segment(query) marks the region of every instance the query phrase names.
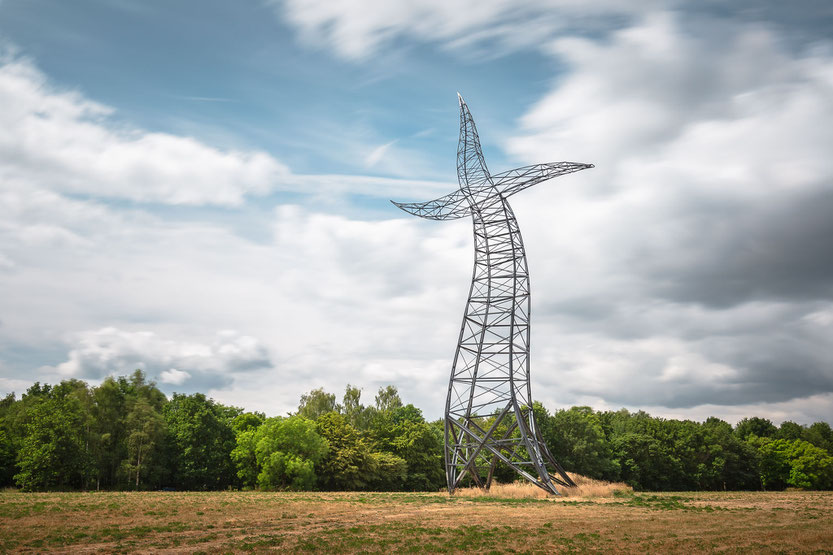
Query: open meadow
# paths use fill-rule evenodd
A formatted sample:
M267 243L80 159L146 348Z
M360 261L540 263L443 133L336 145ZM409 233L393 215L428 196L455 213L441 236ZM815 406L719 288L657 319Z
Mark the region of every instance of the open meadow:
M833 552L833 492L729 492L637 493L617 490L614 495L552 498L498 491L491 495L451 496L444 493L212 492L0 493L0 552L115 552L119 551L236 552L276 550L298 552L459 552L464 551L534 553L586 551L621 552L689 552L693 551L766 552Z

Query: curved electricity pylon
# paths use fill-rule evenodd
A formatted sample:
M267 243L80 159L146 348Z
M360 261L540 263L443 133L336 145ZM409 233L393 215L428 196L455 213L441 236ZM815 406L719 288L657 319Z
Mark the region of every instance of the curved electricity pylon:
M547 448L534 421L529 373L530 331L530 292L527 262L520 230L508 200L509 196L545 180L594 167L590 164L564 162L539 164L490 175L483 156L475 124L466 103L458 93L460 109L460 131L457 155L458 190L429 202L393 204L411 214L433 220L448 220L471 216L474 227L475 261L472 282L450 377L445 412L445 464L449 492L453 493L467 474L477 486L489 488L497 461L502 461L531 482L549 492L557 494L556 485L575 486ZM484 485L477 464L490 465Z

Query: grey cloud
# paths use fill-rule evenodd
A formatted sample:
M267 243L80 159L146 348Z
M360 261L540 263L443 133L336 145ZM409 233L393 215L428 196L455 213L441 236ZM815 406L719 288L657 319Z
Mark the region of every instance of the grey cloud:
M202 343L175 341L148 331L126 331L111 327L81 333L75 346L68 355L68 360L56 366L55 370L62 376L79 378L100 379L109 375L125 375L137 368L141 369L152 379L156 379L163 390L203 391L231 386L237 373L273 366L265 347L253 338L230 330L219 332L211 342Z
M687 2L679 4L685 9L701 13L713 20L716 16L742 22L759 22L778 27L780 33L797 46L813 41L830 39L830 30L833 26L833 5L825 0L797 0L790 2L783 2L776 0L738 0L728 3L718 0L709 0L702 2Z
M538 308L541 312L555 316L562 317L566 317L579 321L601 322L601 320L610 318L618 307L615 299L608 298L604 299L596 297L581 296L575 297L567 298L541 305Z
M833 191L823 189L801 194L781 195L777 198L765 197L741 205L737 203L718 205L714 202L698 204L689 198L681 198L673 214L685 222L685 228L673 245L656 246L644 245L631 254L630 270L642 275L647 283L653 284L652 293L680 302L695 302L719 308L755 301L832 299L833 295Z
M544 390L556 390L566 399L602 399L607 405L658 406L670 409L786 403L833 391L833 355L829 347L833 324L833 175L829 152L833 115L830 105L832 49L787 47L777 25L739 24L733 18L717 20L705 11L693 22L680 13L652 14L604 41L565 39L554 41L552 52L568 61L574 70L520 120L526 134L506 142L512 152L532 162L552 152L597 164L580 185L542 191L531 213L556 225L524 235L531 250L547 248L551 258L543 264L545 289L532 298L538 329L532 345L538 368L551 368ZM716 25L704 31L710 17Z
M230 389L234 386L234 379L221 371L216 370L189 372L190 376L187 380L180 384L165 383L161 378L161 372L154 372L154 370L147 370L149 379L154 380L160 390L169 395L173 393L199 393L210 394L211 391Z
M707 404L728 406L761 403L773 403L833 392L833 356L820 357L814 348L808 350L801 338L784 338L777 340L771 337L757 339L733 340L730 352L709 360L702 360L681 369L685 373L666 380L663 375L669 364L669 353L657 353L653 356L632 356L631 364L635 366L634 370L611 378L608 384L593 383L591 388L580 382L570 385L569 390L576 394L599 396L611 404L634 406L652 405L673 408L688 408ZM716 364L729 369L724 375L704 376L699 374L708 363ZM709 347L703 347L703 354L709 355Z
M297 29L303 42L313 47L328 47L341 57L354 60L362 60L402 48L407 41L437 43L465 57L486 58L503 55L519 50L539 48L550 37L560 35L588 36L597 39L625 27L647 14L664 10L677 13L701 36L709 36L719 26L727 27L753 23L774 27L796 45L829 38L829 30L833 21L833 11L825 0L798 0L794 2L743 0L728 3L717 0L698 2L675 0L634 2L607 0L590 3L553 0L512 1L494 0L442 2L420 1L393 4L376 0L353 0L334 4L324 1L264 0L265 4L272 6L279 18Z

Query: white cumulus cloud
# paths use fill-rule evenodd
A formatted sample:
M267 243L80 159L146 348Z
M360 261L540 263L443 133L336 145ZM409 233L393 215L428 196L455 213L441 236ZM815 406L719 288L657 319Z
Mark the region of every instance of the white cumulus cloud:
M499 0L421 0L406 2L387 2L383 0L348 0L337 2L322 0L268 0L279 14L299 29L304 40L313 45L326 45L345 58L362 59L374 54L401 36L426 42L438 42L453 48L469 48L487 43L498 44L505 50L533 45L555 32L576 24L592 27L596 24L594 18L610 18L638 11L658 2L630 2L618 0L603 0L591 3L574 0L521 1Z
M112 108L87 100L78 92L57 90L30 62L5 55L0 66L0 127L0 179L20 181L61 191L150 202L178 204L239 204L245 194L260 194L270 191L289 172L285 166L264 152L223 151L204 144L194 138L145 131L120 125L109 119L113 113Z
M191 376L188 372L179 370L175 368L171 368L171 369L164 371L159 374L160 381L165 384L178 385L184 384Z
M234 372L273 367L267 349L252 337L229 330L218 332L210 343L169 339L151 331L129 331L110 327L78 333L75 341L76 345L69 353L68 360L57 365L56 369L62 376L99 379L108 375L125 375L137 368L144 370L152 379L158 377L163 384L181 385L193 378L204 388L215 388L222 384L231 384Z

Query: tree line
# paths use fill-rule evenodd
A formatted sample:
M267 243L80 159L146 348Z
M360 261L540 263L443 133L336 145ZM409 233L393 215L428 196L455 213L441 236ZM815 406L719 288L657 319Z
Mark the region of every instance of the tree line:
M0 487L17 487L29 491L60 490L219 490L223 489L314 490L435 491L444 487L443 420L426 421L418 407L403 403L395 386L381 387L371 405L362 405L361 390L348 384L340 403L335 395L318 388L301 396L298 410L284 417L271 417L216 402L200 393L164 395L139 369L130 376L110 377L94 388L80 380L66 380L56 385L34 384L18 400L13 393L0 400ZM558 461L568 470L599 479L625 482L639 490L833 489L833 431L825 421L806 426L787 421L778 426L763 417L744 418L735 427L715 417L702 422L658 418L641 411L596 411L584 406L550 412L537 402L532 408L541 434ZM495 477L504 482L517 478L507 465L497 467Z

